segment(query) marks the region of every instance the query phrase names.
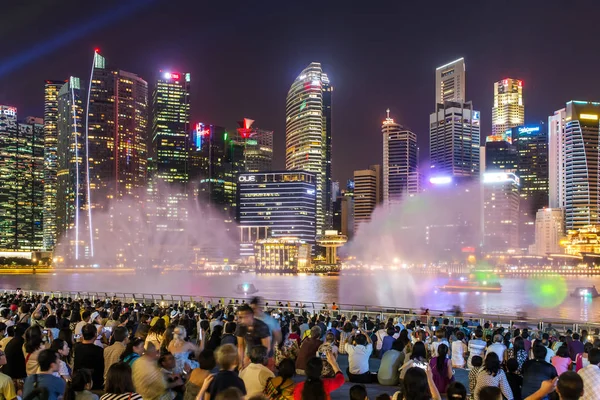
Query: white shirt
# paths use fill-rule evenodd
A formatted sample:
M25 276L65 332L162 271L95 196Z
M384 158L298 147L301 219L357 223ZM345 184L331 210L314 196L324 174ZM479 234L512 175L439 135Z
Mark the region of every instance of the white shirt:
M484 341L480 339L474 339L470 340L468 345L469 355L468 364L470 368L471 364L471 361L473 356L479 356L483 358L484 358L484 353L487 343Z
M81 321L76 324L74 332L75 335L80 335L82 334L82 330L83 326L84 326L89 322L83 321Z
M377 340L376 344L376 348L378 351L382 349L383 339L383 338L387 336L387 331L384 329L379 329L376 333Z
M497 354L499 358L499 359L501 363L504 358L504 354L506 350L507 350L505 345L501 343L496 342L489 346L488 346L486 355L487 353L488 355L491 351Z
M452 343L452 364L455 366L461 367L465 365L465 360L464 355L467 350L467 345L461 341L457 340Z
M555 356L555 353L550 347L546 347L547 351L545 359L546 362L551 363L551 358Z
M363 373L369 372L369 358L373 350L372 343L368 343L366 346L360 345L353 346L347 342L345 348L348 354L349 370L350 373L356 375L365 374Z
M251 363L244 369L239 373L239 377L243 380L246 389L247 395L247 399L251 397L258 394L262 394L265 387L268 378L274 377L274 373L266 367L260 364Z
M439 346L439 345L444 344L448 347L448 351L450 351L450 345L446 339L444 337L440 342L438 339L438 341L431 343L430 347L431 357L437 357L438 355L437 350Z

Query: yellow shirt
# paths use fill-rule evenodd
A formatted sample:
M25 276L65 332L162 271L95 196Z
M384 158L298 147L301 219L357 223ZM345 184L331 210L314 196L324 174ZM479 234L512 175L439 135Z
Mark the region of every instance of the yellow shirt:
M12 378L7 375L0 373L0 400L11 400L16 398L17 396Z
M154 326L156 322L157 322L160 317L158 317L154 316L150 323L150 326ZM162 317L165 321L167 327L169 324L169 316L165 315Z

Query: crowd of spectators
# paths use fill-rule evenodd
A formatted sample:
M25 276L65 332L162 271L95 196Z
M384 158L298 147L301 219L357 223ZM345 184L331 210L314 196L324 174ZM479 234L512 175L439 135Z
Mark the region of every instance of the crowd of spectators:
M380 394L376 399L437 400L444 397L454 400L536 400L549 399L574 400L600 400L600 338L598 333L564 331L563 335L551 328L543 330L515 329L469 320L455 324L449 318L429 316L427 310L420 316L397 316L384 320L343 314L335 305L311 314L300 306L264 303L260 300L177 304L126 302L114 298L100 299L63 298L17 293L4 293L0 302L0 399L99 400L224 400L235 399L258 400L325 400L347 382L353 384L348 393L350 400L366 400L370 383L389 388L389 394ZM468 369L468 388L455 379L456 369ZM347 357L347 368L342 372L338 357Z

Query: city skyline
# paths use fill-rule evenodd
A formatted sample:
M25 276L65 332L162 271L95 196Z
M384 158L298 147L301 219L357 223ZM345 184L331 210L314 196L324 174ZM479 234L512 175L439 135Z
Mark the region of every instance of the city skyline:
M51 57L53 62L41 64L33 61L19 63L26 48L34 44L43 44L61 32L56 28L45 26L40 31L44 36L25 31L17 24L7 27L19 40L10 43L4 54L7 61L0 70L0 103L15 105L22 115L43 116L43 92L37 83L49 79L65 79L69 76L86 76L90 49L97 46L116 65L149 81L157 69L189 70L195 77L191 123L199 121L233 127L241 114L256 119L261 126L274 131L274 170L283 168L284 128L285 124L282 100L290 82L302 67L313 61L320 61L337 88L333 102L333 179L343 182L357 169L380 162L382 149L378 127L382 108L392 107L400 121L417 135L422 165L428 164L427 116L430 112L435 83L432 77L438 66L461 57L469 64L466 77L469 90L467 97L481 113L481 136L491 134L492 83L511 76L523 81L527 111L526 124L544 120L571 98L594 101L599 84L585 79L592 75L582 66L574 66L571 71L581 76L575 79L565 76L554 62L551 48L537 45L541 42L559 45L575 19L568 19L569 9L563 16L565 23L551 31L540 29L542 17L557 18L556 10L546 3L543 7L523 7L520 18L529 22L508 33L503 31L500 39L499 28L482 27L487 15L494 12L491 6L457 8L455 12L464 15L465 25L456 29L462 32L481 29L481 34L452 45L433 43L433 37L443 29L434 27L443 16L434 14L421 26L413 22L415 44L403 38L404 27L389 27L383 21L410 10L423 17L426 11L417 5L401 6L391 4L383 10L359 15L350 8L329 13L331 18L318 18L307 26L308 38L298 39L294 28L307 21L294 18L286 28L277 19L295 7L268 2L252 11L261 20L267 18L270 23L246 37L241 37L237 28L244 6L237 7L229 14L219 5L210 5L214 17L199 29L191 28L187 14L169 31L144 36L148 29L134 29L157 23L159 16L169 17L178 8L166 9L157 2L148 2L135 12L135 21L129 18L116 21L73 39L64 39ZM411 64L402 67L393 62L376 65L369 61L370 55L389 47L391 41L403 48L398 53L411 54ZM97 11L109 11L115 7L116 2L104 4L101 10L83 8L67 2L48 11L48 16L64 13L66 5L74 20L90 18ZM252 65L231 62L241 55L262 58L269 71L262 77ZM233 28L236 32L220 35L210 33L207 40L198 42L198 56L189 55L198 35L211 32L214 25ZM370 27L376 23L386 27L352 33L345 26L358 16ZM119 42L126 32L139 46L124 47ZM314 25L326 22L327 33L309 30ZM511 57L495 50L510 46ZM274 29L282 31L279 38L268 37ZM586 40L575 42L575 50L584 48ZM578 29L591 29L578 18ZM65 31L72 31L77 24L67 24ZM355 144L360 138L368 138L359 147ZM188 14L193 14L194 6L188 3ZM544 68L551 60L557 68ZM546 89L548 81L553 81L552 90ZM514 48L509 44L518 40L520 45ZM287 50L288 46L295 49L293 54ZM383 38L373 44L372 38Z

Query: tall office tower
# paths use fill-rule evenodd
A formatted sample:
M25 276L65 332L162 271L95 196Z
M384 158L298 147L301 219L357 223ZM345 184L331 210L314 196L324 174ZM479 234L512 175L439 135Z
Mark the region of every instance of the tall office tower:
M57 240L56 221L57 203L56 205L57 193L57 154L58 132L57 126L58 120L58 93L60 89L65 83L65 81L58 81L46 80L44 90L44 199L43 221L44 239L44 249L50 251L54 250Z
M535 223L535 243L529 251L530 254L535 255L545 256L549 254L558 254L563 253L563 249L560 246L560 241L564 235L564 213L562 209L543 208L537 211Z
M599 174L599 158L600 154L599 131L600 102L571 101L566 104L564 149L565 171L565 214L566 230L576 230L588 225L595 225L599 223L599 204L600 199L598 178Z
M154 89L152 99L152 129L151 133L155 170L148 191L149 204L148 211L156 222L150 222L158 231L181 232L181 227L188 216L187 203L188 199L187 186L189 179L189 172L190 100L190 73L165 72L161 71Z
M515 250L519 247L518 232L519 206L519 179L514 173L496 172L483 173L483 190L484 198L483 202L484 218L484 248L486 252L505 252L509 250Z
M465 76L466 69L464 59L463 57L442 66L436 68L436 104L441 104L448 101L461 103L465 101L465 85L466 81Z
M524 124L523 84L521 80L507 78L494 83L494 104L492 110L492 135L499 135L514 127L519 126Z
M537 211L548 206L548 138L544 124L518 126L511 129L512 142L515 148L517 156L517 169L516 173L520 180L520 198L519 237L521 250L526 251L535 241L535 220Z
M372 165L367 169L354 171L354 232L355 234L362 223L367 223L371 220L371 216L377 205L381 204L382 198L381 171L381 165Z
M382 128L383 140L383 201L385 205L401 202L404 196L418 193L420 189L420 183L418 167L418 152L416 134L396 123L389 115L390 110L388 109L386 118L383 122Z
M80 260L90 256L93 239L89 222L88 185L88 177L86 163L85 106L85 91L82 87L79 78L71 76L58 92L58 115L57 128L58 132L57 155L57 194L56 198L57 206L56 218L57 230L57 244L61 245L61 252L66 259L75 260Z
M237 131L244 145L244 154L245 168L247 172L263 172L272 170L273 148L273 131L264 130L252 127L254 120L246 118L238 122L239 127Z
M549 155L548 159L549 167L549 204L550 208L565 208L565 181L566 177L565 172L565 129L566 109L564 108L554 112L554 115L548 117L548 149Z
M44 143L43 122L41 118L28 117L25 123L18 123L17 118L17 108L0 104L0 173L2 177L0 181L0 249L39 251L43 249L43 165Z
M482 161L482 172L496 172L500 171L507 172L516 172L517 168L517 151L512 142L510 132L509 130L507 135L495 135L486 137L486 141L484 149L481 155Z
M331 98L332 88L328 77L322 70L320 63L313 62L300 73L291 86L287 96L286 105L286 170L302 170L315 173L317 180L317 234L321 233L331 225L331 126Z
M437 176L472 177L478 177L480 169L480 112L474 110L471 102L462 103L452 102L447 102L436 105L436 112L430 115L430 158L431 174Z
M109 202L133 197L139 199L146 182L148 111L148 83L136 75L125 71L107 68L105 58L95 52L89 95L88 126L88 145L90 180L90 201L95 212L108 211Z

